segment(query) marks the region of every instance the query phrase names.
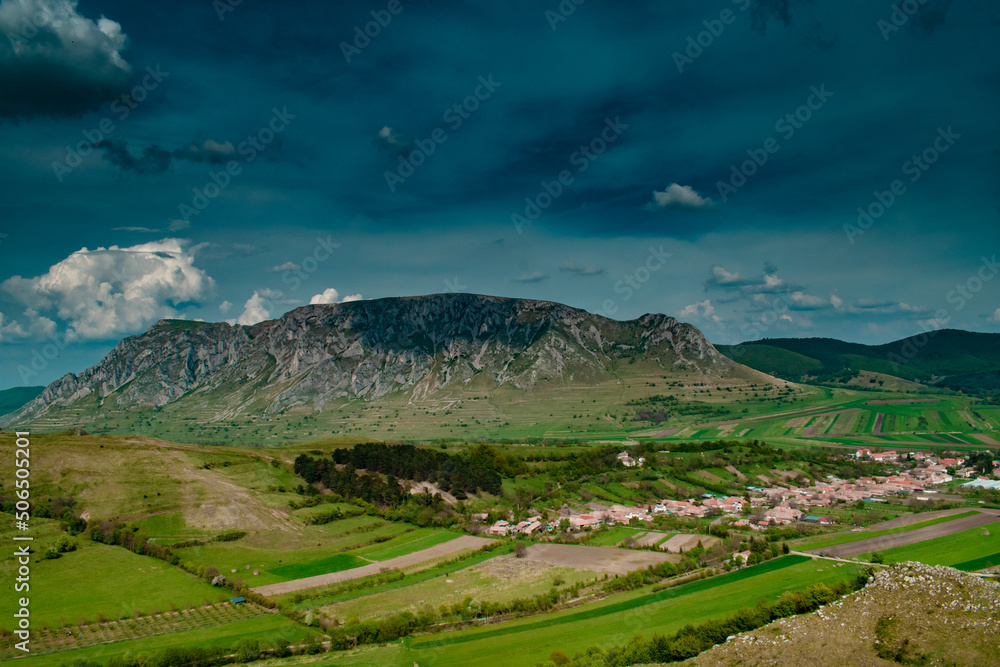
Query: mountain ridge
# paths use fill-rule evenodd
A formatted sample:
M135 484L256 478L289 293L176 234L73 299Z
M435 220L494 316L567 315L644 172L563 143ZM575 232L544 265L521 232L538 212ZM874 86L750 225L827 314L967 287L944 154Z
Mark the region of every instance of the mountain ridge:
M572 385L612 381L621 367L638 362L657 365L668 373L722 376L740 372L741 367L719 353L697 328L662 314L646 314L630 321L614 320L555 302L464 294L442 294L303 306L274 319L250 326L162 319L141 334L124 338L100 363L78 374L68 374L47 386L38 397L17 411L0 418L0 425L29 421L56 410L93 404L94 409L126 409L189 401L203 408L210 395L220 400L213 419L256 412L271 413L299 406L318 411L335 399L376 400L399 391L421 400L458 385L530 389L542 381L558 380Z

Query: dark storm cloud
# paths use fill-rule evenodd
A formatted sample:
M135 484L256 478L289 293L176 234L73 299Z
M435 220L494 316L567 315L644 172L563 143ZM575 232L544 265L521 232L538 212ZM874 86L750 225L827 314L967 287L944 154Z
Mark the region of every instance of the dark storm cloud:
M928 0L913 16L910 21L910 25L912 30L917 33L926 36L930 35L947 22L947 15L953 0Z
M17 120L40 116L66 117L79 115L119 96L125 89L130 79L131 66L122 58L128 39L117 22L103 17L95 21L77 13L75 0L4 0L0 5L0 64L0 116Z
M104 158L112 165L122 171L140 175L157 174L167 171L175 160L214 164L223 164L235 158L235 149L230 141L223 144L208 140L199 146L193 144L181 149L170 151L154 144L146 147L138 153L134 153L129 148L126 141L117 139L106 139L89 145L94 148L102 149Z
M751 9L751 16L753 27L761 33L765 33L769 22L773 19L779 20L785 25L789 25L792 21L792 9L797 5L812 4L814 0L756 0Z

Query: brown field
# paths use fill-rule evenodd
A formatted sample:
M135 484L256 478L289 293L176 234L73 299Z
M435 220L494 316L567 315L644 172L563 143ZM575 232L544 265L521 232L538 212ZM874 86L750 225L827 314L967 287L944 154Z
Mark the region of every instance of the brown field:
M721 478L711 473L704 471L698 470L700 471L696 471L696 474L710 481L715 482L722 482Z
M635 540L636 544L643 547L650 546L667 537L667 533L650 532L640 538Z
M885 413L877 413L875 422L872 428L872 435L882 434L882 428L885 418Z
M748 478L734 466L726 466L725 469L736 476L739 479L744 481Z
M660 549L673 553L679 553L682 551L688 551L694 548L701 542L702 546L706 548L710 548L721 541L718 538L701 535L678 534L672 537L666 542L660 545Z
M641 569L667 561L676 562L680 560L677 556L647 551L640 551L612 548L557 544L534 544L528 548L525 558L548 564L611 574L626 574L631 571Z
M414 553L348 570L310 577L254 588L253 591L266 596L283 594L305 589L332 584L376 574L385 569L400 569L470 549L478 549L494 540L470 536L461 536L456 539Z
M774 485L774 481L768 477L764 475L757 475L756 478L762 482L768 485Z
M962 531L993 523L1000 519L997 512L983 511L979 515L950 521L940 524L906 532L883 536L812 550L808 553L821 553L827 556L845 558L906 545L953 534ZM927 517L922 514L916 516Z
M985 444L993 446L1000 446L1000 442L997 441L991 437L983 434L972 434L972 438L973 437L979 440Z

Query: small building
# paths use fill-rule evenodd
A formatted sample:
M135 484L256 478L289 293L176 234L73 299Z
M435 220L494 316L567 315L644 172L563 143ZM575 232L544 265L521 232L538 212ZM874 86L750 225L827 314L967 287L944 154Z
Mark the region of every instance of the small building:
M231 598L230 602L235 605L238 605L246 602L246 601L245 597L241 596Z

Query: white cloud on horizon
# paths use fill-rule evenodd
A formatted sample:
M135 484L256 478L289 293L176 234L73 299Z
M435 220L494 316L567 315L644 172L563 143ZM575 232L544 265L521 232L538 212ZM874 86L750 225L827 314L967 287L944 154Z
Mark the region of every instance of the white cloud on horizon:
M347 295L341 299L338 291L334 288L327 288L322 293L314 295L310 300L310 305L320 305L340 303L345 303L364 299L361 294Z
M669 208L706 209L714 207L714 202L709 198L700 196L691 186L681 185L677 183L672 183L662 192L653 190L653 201L644 206L648 210L657 211Z

